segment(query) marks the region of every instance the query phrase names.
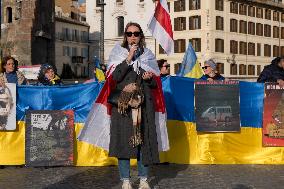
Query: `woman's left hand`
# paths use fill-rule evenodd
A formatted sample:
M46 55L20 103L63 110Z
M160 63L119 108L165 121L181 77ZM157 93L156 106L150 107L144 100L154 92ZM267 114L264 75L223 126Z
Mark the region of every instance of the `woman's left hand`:
M152 78L153 77L153 73L151 72L145 72L142 74L142 78L145 80L148 80Z

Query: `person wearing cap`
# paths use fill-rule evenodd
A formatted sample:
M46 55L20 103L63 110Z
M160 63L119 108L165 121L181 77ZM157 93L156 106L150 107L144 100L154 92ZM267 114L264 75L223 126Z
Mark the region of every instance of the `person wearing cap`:
M260 74L257 80L257 82L263 83L266 82L277 82L282 89L284 86L284 56L280 57L277 57L272 60L270 65L265 66L263 70Z
M61 85L63 84L61 80L57 74L56 75L56 71L54 67L48 64L43 64L42 66L41 64L40 70L38 76L38 83L36 84L41 85L50 86L57 85Z
M14 58L10 56L7 56L3 58L1 66L0 81L0 86L6 85L4 84L7 83L14 83L18 85L24 85L28 84L28 82L23 73L19 71L18 70L18 61Z
M215 62L213 61L215 60L210 59L206 61L205 60L204 66L202 68L204 72L204 74L200 79L209 81L218 80L225 80L225 78L217 72L216 68L217 66Z
M160 77L163 78L170 75L170 64L168 64L167 60L163 59L159 59L161 60L157 60L158 65L160 70Z

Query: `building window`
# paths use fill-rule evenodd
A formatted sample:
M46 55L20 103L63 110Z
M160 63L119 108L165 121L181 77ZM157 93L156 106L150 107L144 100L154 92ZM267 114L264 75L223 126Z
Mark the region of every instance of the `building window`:
M201 29L201 16L191 16L193 17L189 17L189 30L192 30Z
M279 46L273 45L273 57L275 57L279 56L280 52L279 54Z
M265 9L265 19L271 20L271 10L269 9Z
M237 69L238 65L236 64L230 64L230 74L233 75L237 75Z
M281 46L281 56L284 56L284 46Z
M284 39L284 27L281 27L281 39Z
M179 40L174 40L174 52L177 53L181 53L185 52L185 39L177 39Z
M180 69L181 63L177 63L175 64L174 65L174 73L177 74L178 73Z
M250 43L252 42L248 43L248 55L255 55L255 43Z
M262 70L261 69L261 65L257 65L257 75L261 75L260 74Z
M238 32L246 34L247 32L247 22L242 20L241 19L239 25L240 23L240 31Z
M86 48L81 48L81 56L85 58L89 57L88 56L88 49Z
M259 43L257 43L257 56L261 56L261 44Z
M238 21L235 19L231 19L230 22L230 32L238 32Z
M248 75L255 75L255 65L248 65Z
M174 12L178 12L185 11L185 0L177 0L179 1L175 1L174 4Z
M63 46L63 56L70 56L70 47L66 46Z
M248 34L255 35L255 23L251 22L248 22Z
M222 39L215 39L215 52L222 52L223 54L224 50L224 40Z
M201 5L201 0L189 0L189 10L196 10L200 9Z
M251 6L248 6L248 16L255 17L255 7Z
M231 2L230 5L230 12L233 13L238 14L238 3L234 2Z
M230 53L234 54L238 54L238 41L232 40L230 42Z
M239 49L239 53L245 55L247 55L247 43L245 42L241 42L243 41L239 42L240 48Z
M77 56L78 55L77 52L77 47L72 47L72 56Z
M124 17L123 16L119 16L117 19L117 26L118 36L123 36L124 34Z
M256 11L256 17L259 18L263 18L263 9L261 8L257 8Z
M12 8L11 7L7 7L6 10L6 17L7 21L6 19L7 23L12 23L13 16L12 13Z
M216 68L217 72L221 74L224 74L224 63L217 63Z
M201 38L193 38L188 41L192 44L194 50L196 51L194 52L201 52Z
M281 13L281 22L284 22L284 13Z
M271 57L271 45L265 44L264 45L264 56L269 57Z
M273 13L273 21L279 21L279 12L275 11Z
M261 36L263 36L263 24L259 23L257 23L256 26L256 35Z
M175 18L174 21L174 29L175 31L179 31L186 30L186 17L177 17L179 18Z
M265 24L264 27L264 36L267 37L271 37L271 26L267 24Z
M246 75L246 65L242 64L240 64L239 67L239 75Z
M239 7L239 14L242 15L246 15L247 13L247 5L243 4L240 4Z
M216 30L224 30L224 22L223 17L219 16L216 16Z
M168 10L170 13L170 2L167 2Z
M123 0L116 0L116 5L123 5Z
M159 45L159 54L166 54L165 50L163 49L161 45Z
M215 9L221 11L223 11L224 7L224 5L222 4L224 4L223 1L224 0L215 0Z
M279 27L275 26L273 26L273 38L279 38Z

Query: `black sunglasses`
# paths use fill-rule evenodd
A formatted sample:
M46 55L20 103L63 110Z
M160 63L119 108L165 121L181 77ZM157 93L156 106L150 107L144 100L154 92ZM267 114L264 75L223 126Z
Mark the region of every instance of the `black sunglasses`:
M169 68L171 66L169 65L164 65L166 66L161 66L164 67Z
M206 66L202 67L202 69L206 69L210 67L211 66Z
M136 37L140 36L141 32L125 32L126 36L129 37L131 37L134 33L135 38Z

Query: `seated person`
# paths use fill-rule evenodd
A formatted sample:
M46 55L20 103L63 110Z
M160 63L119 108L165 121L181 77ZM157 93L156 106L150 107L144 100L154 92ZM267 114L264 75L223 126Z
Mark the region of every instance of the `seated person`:
M57 85L61 85L63 84L61 80L57 74L56 75L56 71L53 66L52 66L48 64L43 64L42 66L41 64L40 70L38 76L38 83L36 84L41 85L50 86Z
M168 64L167 60L163 59L159 59L161 60L157 60L160 71L160 75L161 79L169 75L170 75L170 64Z
M264 67L263 71L260 74L257 80L257 82L263 82L261 83L268 82L277 82L282 89L284 86L284 56L281 57L277 57L271 61L271 64Z
M206 61L205 60L204 67L202 67L203 70L205 74L199 79L210 81L217 80L225 80L225 78L217 72L216 68L217 66L215 62L213 61L215 60L210 59Z

